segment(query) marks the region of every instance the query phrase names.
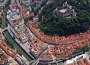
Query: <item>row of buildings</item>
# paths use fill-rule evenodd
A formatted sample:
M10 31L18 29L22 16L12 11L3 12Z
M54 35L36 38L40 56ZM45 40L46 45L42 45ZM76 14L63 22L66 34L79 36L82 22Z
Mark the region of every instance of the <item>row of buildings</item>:
M38 25L39 22L35 21L37 22L33 21L35 22L30 22L27 24L28 26L37 37L38 35L38 39L39 38L43 41L54 44L59 44L57 45L61 44L59 45L63 44L61 45L65 44L77 41L82 40L83 40L88 37L89 39L89 33L90 31L84 32L86 33L81 33L73 35L70 35L66 37L65 36L61 36L61 37L56 35L52 36L45 35L44 33L39 30ZM87 36L86 37L86 35L87 35Z
M1 28L0 31L0 57L1 61L0 59L0 64L4 64L13 65L26 65L24 64L29 65L29 61L28 61L21 56L16 52L16 50L11 49L7 44L5 41L5 39L1 31L3 30Z
M5 38L4 37L0 32L0 55L1 61L0 59L0 64L6 64L4 63L11 65L19 65L18 62L13 58L15 58L17 54L15 50L12 50L9 46L8 47L4 41Z
M64 41L64 39L61 40L63 40L65 44L64 45L62 41L61 44L59 43L61 45L57 45L57 42L56 45L48 41L53 41L49 38L46 37L50 37L50 36L45 37L47 36L44 37L44 35L38 33L41 33L39 31L37 32L38 29L39 30L37 27L36 25L35 27L36 22L34 25L28 25L31 31L36 35L38 40L36 42L36 39L34 43L34 41L30 42L31 46L33 50L30 51L34 53L34 54L38 54L38 52L40 52L38 48L33 46L38 46L39 44L39 48L41 45L43 47L41 43L38 42L39 39L42 43L43 41L43 45L45 44L49 44L46 46L48 46L46 51L45 49L45 51L42 56L41 54L39 57L39 59L42 61L49 61L47 62L51 61L55 62L59 60L68 59L70 55L74 55L73 54L77 49L77 48L81 47L79 48L83 47L88 46L90 45L89 42L89 36L90 36L89 32L81 33L83 34L78 35L78 37L74 37L74 35L72 36L67 37L66 39L68 39L68 41ZM78 38L79 40L75 42L72 42L74 38ZM71 40L71 43L66 43L69 41L70 42ZM57 37L56 39L57 40L59 37ZM48 39L46 41L45 38L46 38ZM31 22L27 24L33 23ZM31 28L36 28L34 29L33 29ZM55 39L56 38L53 39L54 41ZM35 29L36 29L37 29L36 31ZM40 38L39 36L40 34ZM77 36L76 34L75 36ZM31 27L32 26L34 27Z
M20 5L18 1L17 3L18 0L14 1L16 0L12 0L13 2L12 1L9 7L9 10L7 12L7 18L9 22L9 30L10 28L9 32L11 35L15 40L15 42L16 40L18 44L26 51L29 56L31 56L29 52L30 46L30 41L34 39L32 38L35 38L34 34L33 36L32 34L28 29L24 23L24 21L25 15L27 19L27 16L30 15L30 16L34 15L33 12L31 14L26 15L25 12L28 11L29 11L31 10L27 8L29 7L25 7L25 5Z
M36 16L42 9L45 5L46 4L51 2L51 0L22 0L21 3L27 7L28 5L30 9L30 11L34 11L33 12Z
M90 56L87 57L78 59L79 60L72 62L74 63L70 63L67 65L90 65Z
M38 27L39 22L38 21L38 17L35 17L33 13L30 13L34 16L33 20L26 24L23 23L25 23L24 19L24 15L27 10L27 14L28 12L29 11L32 9L27 9L29 8L24 5L19 5L21 4L17 1L19 0L12 0L11 5L10 3L9 10L7 12L7 18L9 22L9 30L8 30L11 35L20 46L26 51L28 55L32 57L33 59L37 60L37 58L40 62L44 62L48 63L51 62L55 62L59 61L63 59L68 59L73 53L74 52L78 49L77 48L81 47L85 47L90 45L90 33L89 33L90 31L88 31L84 33L77 34L68 36L68 37L63 36L63 37L56 36L52 36L44 35L44 33L40 32L39 28ZM26 15L26 16L27 17L29 15ZM25 0L27 1L29 0ZM24 11L25 9L25 13Z

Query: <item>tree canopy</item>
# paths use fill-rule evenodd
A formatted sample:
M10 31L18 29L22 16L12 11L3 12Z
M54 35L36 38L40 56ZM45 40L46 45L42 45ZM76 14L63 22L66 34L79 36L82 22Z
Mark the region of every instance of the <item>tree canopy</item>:
M57 6L62 4L64 1L65 0L57 0L56 2L56 0L50 4L45 6L42 12L39 16L39 18L40 22L39 27L41 31L48 35L57 35L61 36L65 35L65 36L73 34L78 34L76 33L84 32L88 30L90 25L90 4L88 0L67 0L68 4L70 4L75 10L77 14L77 15L78 16L69 18L63 17L61 17L55 16L53 12Z

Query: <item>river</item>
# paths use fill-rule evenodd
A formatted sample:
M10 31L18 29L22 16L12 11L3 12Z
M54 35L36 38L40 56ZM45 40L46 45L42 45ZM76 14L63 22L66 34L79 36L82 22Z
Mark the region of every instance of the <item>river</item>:
M8 38L12 43L13 41L13 44L14 48L20 52L28 61L31 61L32 59L20 46L18 44L11 36L8 31L5 31L4 34L7 38L8 36Z

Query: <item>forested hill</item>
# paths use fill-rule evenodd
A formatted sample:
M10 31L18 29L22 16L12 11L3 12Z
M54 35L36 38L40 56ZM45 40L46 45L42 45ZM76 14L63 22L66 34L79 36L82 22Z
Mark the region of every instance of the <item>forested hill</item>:
M65 36L78 33L87 31L89 29L90 23L90 4L89 0L67 0L68 4L72 6L75 10L76 14L77 13L76 17L69 17L71 18L61 17L55 16L53 12L57 6L61 6L64 2L64 0L56 0L50 4L45 6L42 12L39 16L40 24L39 25L40 31L41 31L48 35L57 35L61 36L65 35Z

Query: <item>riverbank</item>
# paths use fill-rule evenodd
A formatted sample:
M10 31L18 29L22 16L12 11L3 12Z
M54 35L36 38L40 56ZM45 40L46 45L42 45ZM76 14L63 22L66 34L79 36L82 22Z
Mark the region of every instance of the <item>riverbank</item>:
M33 59L29 57L31 56L28 56L28 55L17 43L11 36L8 32L9 31L4 31L3 33L6 38L10 40L11 43L12 41L12 44L15 49L19 54L24 56L28 61L31 61ZM11 1L9 0L8 1L7 7L6 5L4 9L3 10L3 14L2 12L3 16L2 19L3 17L2 22L3 22L2 25L2 29L6 28L7 26L8 20L6 18L6 14L9 7L8 5L9 5Z
M8 31L4 31L6 32L3 32L5 37L7 37L12 43L13 41L13 45L16 50L18 50L18 52L22 54L28 61L31 61L33 59L20 47L17 43L11 36Z

